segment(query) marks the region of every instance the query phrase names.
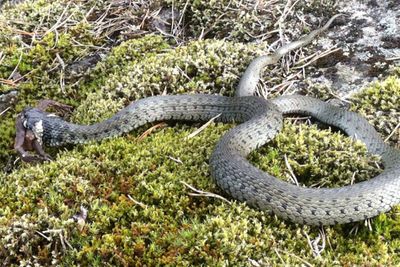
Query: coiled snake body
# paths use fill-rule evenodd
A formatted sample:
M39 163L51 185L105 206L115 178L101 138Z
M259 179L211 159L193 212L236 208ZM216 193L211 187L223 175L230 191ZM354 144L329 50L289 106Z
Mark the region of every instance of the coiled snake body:
M277 51L274 55L263 60L256 59L248 68L240 83L236 97L197 94L193 95L159 96L142 99L134 102L107 120L93 125L76 125L36 108L27 108L21 114L21 120L25 129L32 131L39 142L52 146L79 143L120 135L149 122L165 120L206 121L219 115L217 121L242 123L226 133L218 143L210 159L211 174L220 188L234 198L247 203L251 206L259 209L272 211L280 217L304 224L321 225L352 222L372 217L389 210L393 205L400 203L400 152L384 143L373 127L363 118L355 113L346 111L316 99L304 96L284 96L271 100L251 96L263 65L275 62L284 54L311 41L314 36L327 28L335 16L321 29L311 32L308 36ZM338 127L351 136L364 142L370 152L381 156L385 169L381 174L371 180L335 189L319 189L299 187L280 180L254 167L246 160L246 156L252 151L272 139L282 126L282 114L294 113L310 115L327 124Z

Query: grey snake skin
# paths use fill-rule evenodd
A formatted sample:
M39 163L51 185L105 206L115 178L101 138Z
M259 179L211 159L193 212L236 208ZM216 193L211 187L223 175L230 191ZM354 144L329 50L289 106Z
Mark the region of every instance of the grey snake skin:
M262 67L278 61L280 57L289 51L307 44L318 34L329 27L335 15L326 25L303 38L279 49L273 55L257 58L252 62L240 81L235 97L199 94L190 95L156 96L135 101L105 121L91 125L80 125L69 123L58 117L36 108L26 108L22 113L24 127L33 131L37 139L44 144L51 146L82 143L120 135L150 122L170 120L189 121L207 121L219 115L216 121L240 123L221 138L211 156L209 163L212 177L220 188L235 199L246 202L250 206L258 209L271 211L281 217L298 223L312 225L327 225L352 222L370 218L388 210L395 205L400 203L400 152L384 143L373 127L362 117L356 113L347 111L311 97L296 95L279 97L270 101L253 95ZM352 137L365 143L370 153L381 155L385 170L373 179L359 183L338 188L326 188L322 189L298 187L278 179L252 166L246 159L247 155L273 138L281 130L283 114L300 114L309 115L324 123L338 127Z

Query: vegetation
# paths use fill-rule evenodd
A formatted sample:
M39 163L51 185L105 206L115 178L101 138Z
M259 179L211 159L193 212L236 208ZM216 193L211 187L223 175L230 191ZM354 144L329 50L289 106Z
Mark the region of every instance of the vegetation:
M239 77L253 57L262 53L268 43L247 44L242 42L250 40L248 28L253 28L257 16L265 17L270 3L266 2L263 10L238 17L239 1L231 1L231 9L221 21L225 1L195 1L187 6L185 1L149 1L130 10L98 1L49 1L39 0L8 8L0 15L0 92L19 90L19 103L3 115L0 126L0 167L9 171L0 174L0 257L5 265L82 265L99 266L104 264L130 266L156 265L189 266L350 265L400 265L400 231L399 208L373 219L367 228L363 223L333 226L322 229L292 224L265 212L254 210L222 194L211 179L207 163L212 150L222 134L234 125L212 124L194 138L185 138L200 125L172 124L138 138L150 125L124 136L90 144L52 150L55 161L35 166L19 163L12 151L15 116L27 105L34 105L38 99L49 98L73 105L75 109L70 120L79 123L91 123L108 117L134 99L165 93L203 92L231 95ZM287 121L283 130L271 143L251 154L250 159L255 165L287 181L290 166L301 184L335 187L370 178L382 171L377 167L378 157L368 155L363 145L329 129L321 130L315 126ZM354 97L352 109L365 115L394 146L399 144L398 120L399 116L400 78L396 73L385 80L375 83ZM185 19L193 22L184 36L179 32L172 38L153 33L152 11L174 4L178 10L186 10ZM129 13L129 21L138 25L143 22L143 27L122 33L117 26L126 25L128 19L115 21L117 17L123 17ZM226 198L229 202L209 196L192 196L193 191L185 183L205 192L212 192ZM265 21L262 27L253 29L263 32L273 30L276 21ZM98 61L88 68L79 68L85 59L98 55ZM299 12L312 12L313 4L304 5ZM285 78L282 74L275 82L279 84ZM233 19L239 20L242 24L230 23ZM152 14L149 18L144 18L144 12ZM32 32L41 33L33 39ZM229 40L205 39L213 37ZM203 29L211 29L206 35Z

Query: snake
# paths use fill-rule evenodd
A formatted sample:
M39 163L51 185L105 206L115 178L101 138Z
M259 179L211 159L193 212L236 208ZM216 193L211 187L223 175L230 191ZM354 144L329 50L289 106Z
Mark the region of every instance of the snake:
M284 95L270 100L253 95L262 70L267 65L277 62L283 55L312 41L314 37L329 27L337 15L329 20L322 28L313 31L304 37L280 48L273 55L254 58L241 78L234 97L204 94L166 95L148 97L134 101L108 119L89 125L81 125L68 122L62 118L38 108L32 107L25 108L21 113L21 120L24 127L32 132L40 145L59 146L70 144L80 144L121 135L152 122L173 120L178 121L203 122L213 119L218 122L234 122L238 124L222 136L211 155L209 162L211 176L219 188L231 197L256 209L272 212L283 219L301 224L314 225L328 225L348 223L367 219L388 211L394 206L400 203L400 151L384 142L371 124L360 115L314 98L300 95ZM247 160L249 153L270 141L282 129L283 117L288 114L298 114L310 116L323 123L337 127L351 137L364 143L370 153L380 155L384 168L380 174L369 180L337 188L307 188L288 183L258 169Z

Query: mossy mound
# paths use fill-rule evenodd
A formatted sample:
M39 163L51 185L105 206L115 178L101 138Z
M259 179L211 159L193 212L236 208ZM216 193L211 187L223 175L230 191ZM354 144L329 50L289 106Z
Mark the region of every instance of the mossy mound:
M254 210L225 196L215 185L208 171L208 160L215 143L233 125L213 124L194 138L184 139L200 125L171 125L140 140L136 137L146 128L140 129L125 136L90 144L52 151L55 161L35 166L17 164L11 174L0 173L0 257L5 265L79 265L100 266L105 264L131 266L194 266L335 265L400 265L400 224L398 207L372 220L371 231L360 224L325 227L321 235L320 229L291 224L265 212ZM6 79L16 67L21 75L28 75L29 79L19 85L20 101L13 111L6 113L0 126L0 156L2 161L9 158L12 148L15 115L25 106L45 97L72 104L76 107L71 120L81 123L89 123L101 120L127 104L130 100L156 94L194 92L231 94L240 75L252 57L259 53L265 44L253 45L214 40L193 41L176 48L171 41L156 35L152 35L116 44L96 66L81 72L63 72L59 57L69 66L89 55L107 42L94 33L90 23L77 23L74 30L66 26L60 34L52 33L34 42L29 49L18 50L12 38L0 39L8 48L0 73ZM250 158L255 165L283 179L287 179L288 170L284 155L302 185L335 187L369 178L381 171L376 165L377 158L367 154L364 146L337 133L302 124L298 125L286 122L282 132L271 143L252 154ZM375 84L356 97L354 109L366 114L382 133L385 138L397 124L392 116L399 113L399 79L391 77L379 84ZM43 15L40 11L28 12L34 5L44 12L48 4L45 0L21 5L21 15L15 10L10 10L9 17L27 21L22 29L31 31L29 20L35 21ZM223 195L231 203L212 197L195 197L182 181L201 190ZM223 8L219 2L202 3L194 1L190 6L191 12L202 6ZM74 8L73 21L77 21L90 10L85 8ZM385 114L381 121L388 121L388 130L383 130L373 114ZM56 1L54 10L70 12L71 6L62 6L63 1ZM325 234L326 245L320 256L316 256L316 250L322 245L320 237ZM215 15L204 21L194 32L218 19ZM98 1L78 2L102 10ZM51 27L58 17L42 20ZM65 87L59 86L62 75L68 81ZM246 38L241 28L233 36ZM81 212L82 205L88 210L87 219ZM14 34L12 30L6 29L10 37ZM359 227L356 235L352 227ZM84 45L76 46L75 40ZM194 20L204 19L197 15ZM181 5L187 1L177 1ZM218 36L218 32L209 32Z
M77 109L74 117L79 118L81 123L82 118L87 118L83 122L88 123L99 119L108 117L130 101L152 95L194 93L202 93L232 95L234 86L237 82L240 74L251 60L261 50L254 46L214 40L194 41L185 46L174 49L169 47L158 53L147 53L145 58L139 60L135 59L125 65L120 64L116 71L112 71L104 78L100 78L103 83L99 90L89 95ZM135 58L135 54L125 53L125 49L116 48L112 56ZM150 43L161 40L159 36L144 39ZM123 47L129 47L131 43L135 44L139 41L134 40L125 42ZM103 109L92 109L93 105L97 105L102 102ZM105 64L101 63L98 65L103 66L110 65L107 60ZM89 109L94 113L88 114Z
M396 76L392 76L382 82L378 82L354 96L353 106L352 109L360 113L368 119L383 136L390 136L388 141L397 146L400 147L400 130L399 126L400 120L400 79Z
M255 153L251 154L250 159L255 165L263 170L283 179L291 183L291 177L288 164L296 175L297 182L313 187L338 187L365 180L376 175L380 172L376 167L376 163L380 161L378 157L366 157L366 151L365 146L360 142L352 142L347 138L343 138L342 134L328 130L319 130L316 125L308 126L304 124L297 125L290 123L285 123L283 132L276 137L269 146L265 146ZM354 158L363 158L359 161L354 161ZM281 159L287 157L287 162ZM350 165L349 166L349 162L354 162Z

